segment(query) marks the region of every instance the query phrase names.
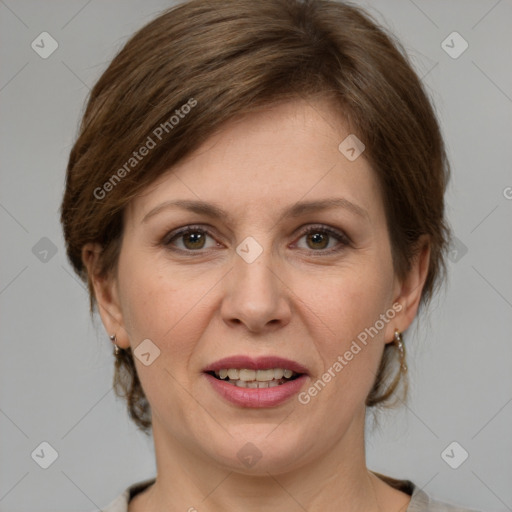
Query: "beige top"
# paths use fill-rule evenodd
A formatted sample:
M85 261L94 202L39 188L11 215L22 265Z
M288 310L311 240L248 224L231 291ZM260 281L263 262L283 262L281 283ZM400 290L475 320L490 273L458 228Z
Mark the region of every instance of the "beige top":
M426 493L409 480L399 480L374 472L378 476L393 487L412 496L406 512L478 512L473 509L469 509L434 500ZM155 478L151 478L134 484L129 487L105 508L102 509L103 512L128 512L128 503L135 495L143 491L155 482Z

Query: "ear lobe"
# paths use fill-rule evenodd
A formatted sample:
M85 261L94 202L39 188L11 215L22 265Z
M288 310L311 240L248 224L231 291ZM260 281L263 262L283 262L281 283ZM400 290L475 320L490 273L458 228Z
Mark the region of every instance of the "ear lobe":
M117 345L126 349L129 345L124 327L124 323L117 290L115 278L111 275L100 275L100 260L102 252L102 248L100 244L94 243L87 243L82 249L82 260L87 270L88 276L93 288L96 301L101 319L108 335L115 334L117 338Z
M394 333L394 329L398 329L401 332L405 331L412 323L417 314L421 299L423 288L428 274L431 249L428 235L423 235L419 238L417 246L418 248L417 253L411 263L411 267L406 277L401 281L397 281L397 286L398 290L395 296L394 303L399 303L402 307L399 313L395 318L388 326L393 332L386 332L386 340L390 342L393 341Z

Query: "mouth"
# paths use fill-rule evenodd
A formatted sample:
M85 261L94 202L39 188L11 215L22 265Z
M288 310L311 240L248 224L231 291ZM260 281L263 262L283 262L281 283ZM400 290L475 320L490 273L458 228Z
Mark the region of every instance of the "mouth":
M215 392L223 399L239 407L248 408L256 408L275 407L283 403L299 392L304 385L308 376L308 371L305 367L294 361L273 356L261 357L253 359L246 356L235 356L222 359L204 368L203 372Z
M235 368L225 368L218 371L205 372L217 379L241 388L260 389L276 387L296 379L302 375L289 369L281 368L272 368L256 370L243 368L239 369Z

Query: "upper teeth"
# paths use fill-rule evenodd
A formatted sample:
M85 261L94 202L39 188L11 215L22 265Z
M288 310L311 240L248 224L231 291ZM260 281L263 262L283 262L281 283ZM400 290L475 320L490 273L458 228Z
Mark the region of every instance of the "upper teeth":
M262 370L236 369L231 368L229 369L222 369L218 371L215 371L216 376L222 379L228 378L232 380L241 380L246 382L253 381L265 382L274 380L274 379L278 380L283 378L290 378L295 374L291 370L279 368Z

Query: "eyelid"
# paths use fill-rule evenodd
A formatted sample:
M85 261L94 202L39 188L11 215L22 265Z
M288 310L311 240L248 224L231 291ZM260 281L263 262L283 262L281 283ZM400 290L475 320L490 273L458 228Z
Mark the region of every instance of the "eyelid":
M306 227L298 229L299 233L306 234L312 231L321 231L338 236L348 242L350 241L349 237L343 231L328 225L324 224L307 224Z
M340 248L333 248L325 250L310 250L310 252L315 253L319 255L323 255L339 251L343 249L343 246L348 246L352 245L351 239L342 231L336 228L327 225L321 224L309 224L305 229L299 228L299 240L304 236L312 232L322 232L327 234L332 237L336 238L342 247Z
M164 246L169 247L171 246L171 240L177 239L186 234L190 232L199 232L203 233L211 238L215 239L211 232L214 228L210 226L205 227L205 225L187 225L180 228L176 228L170 232L166 233L161 242ZM176 248L172 248L179 252L183 252L192 253L197 252L198 254L201 250L194 251L190 250L184 250Z
M312 232L322 232L337 239L342 248L333 248L326 250L316 250L312 249L308 251L319 255L326 254L340 251L344 246L348 246L352 244L351 239L343 231L327 225L321 224L309 224L304 227L298 228L296 231L297 241L293 242L293 246L304 236ZM178 252L191 254L195 253L200 254L213 249L184 250L172 246L171 241L190 232L201 232L213 239L219 244L219 243L212 234L213 227L208 225L186 225L165 234L160 244L174 251Z

